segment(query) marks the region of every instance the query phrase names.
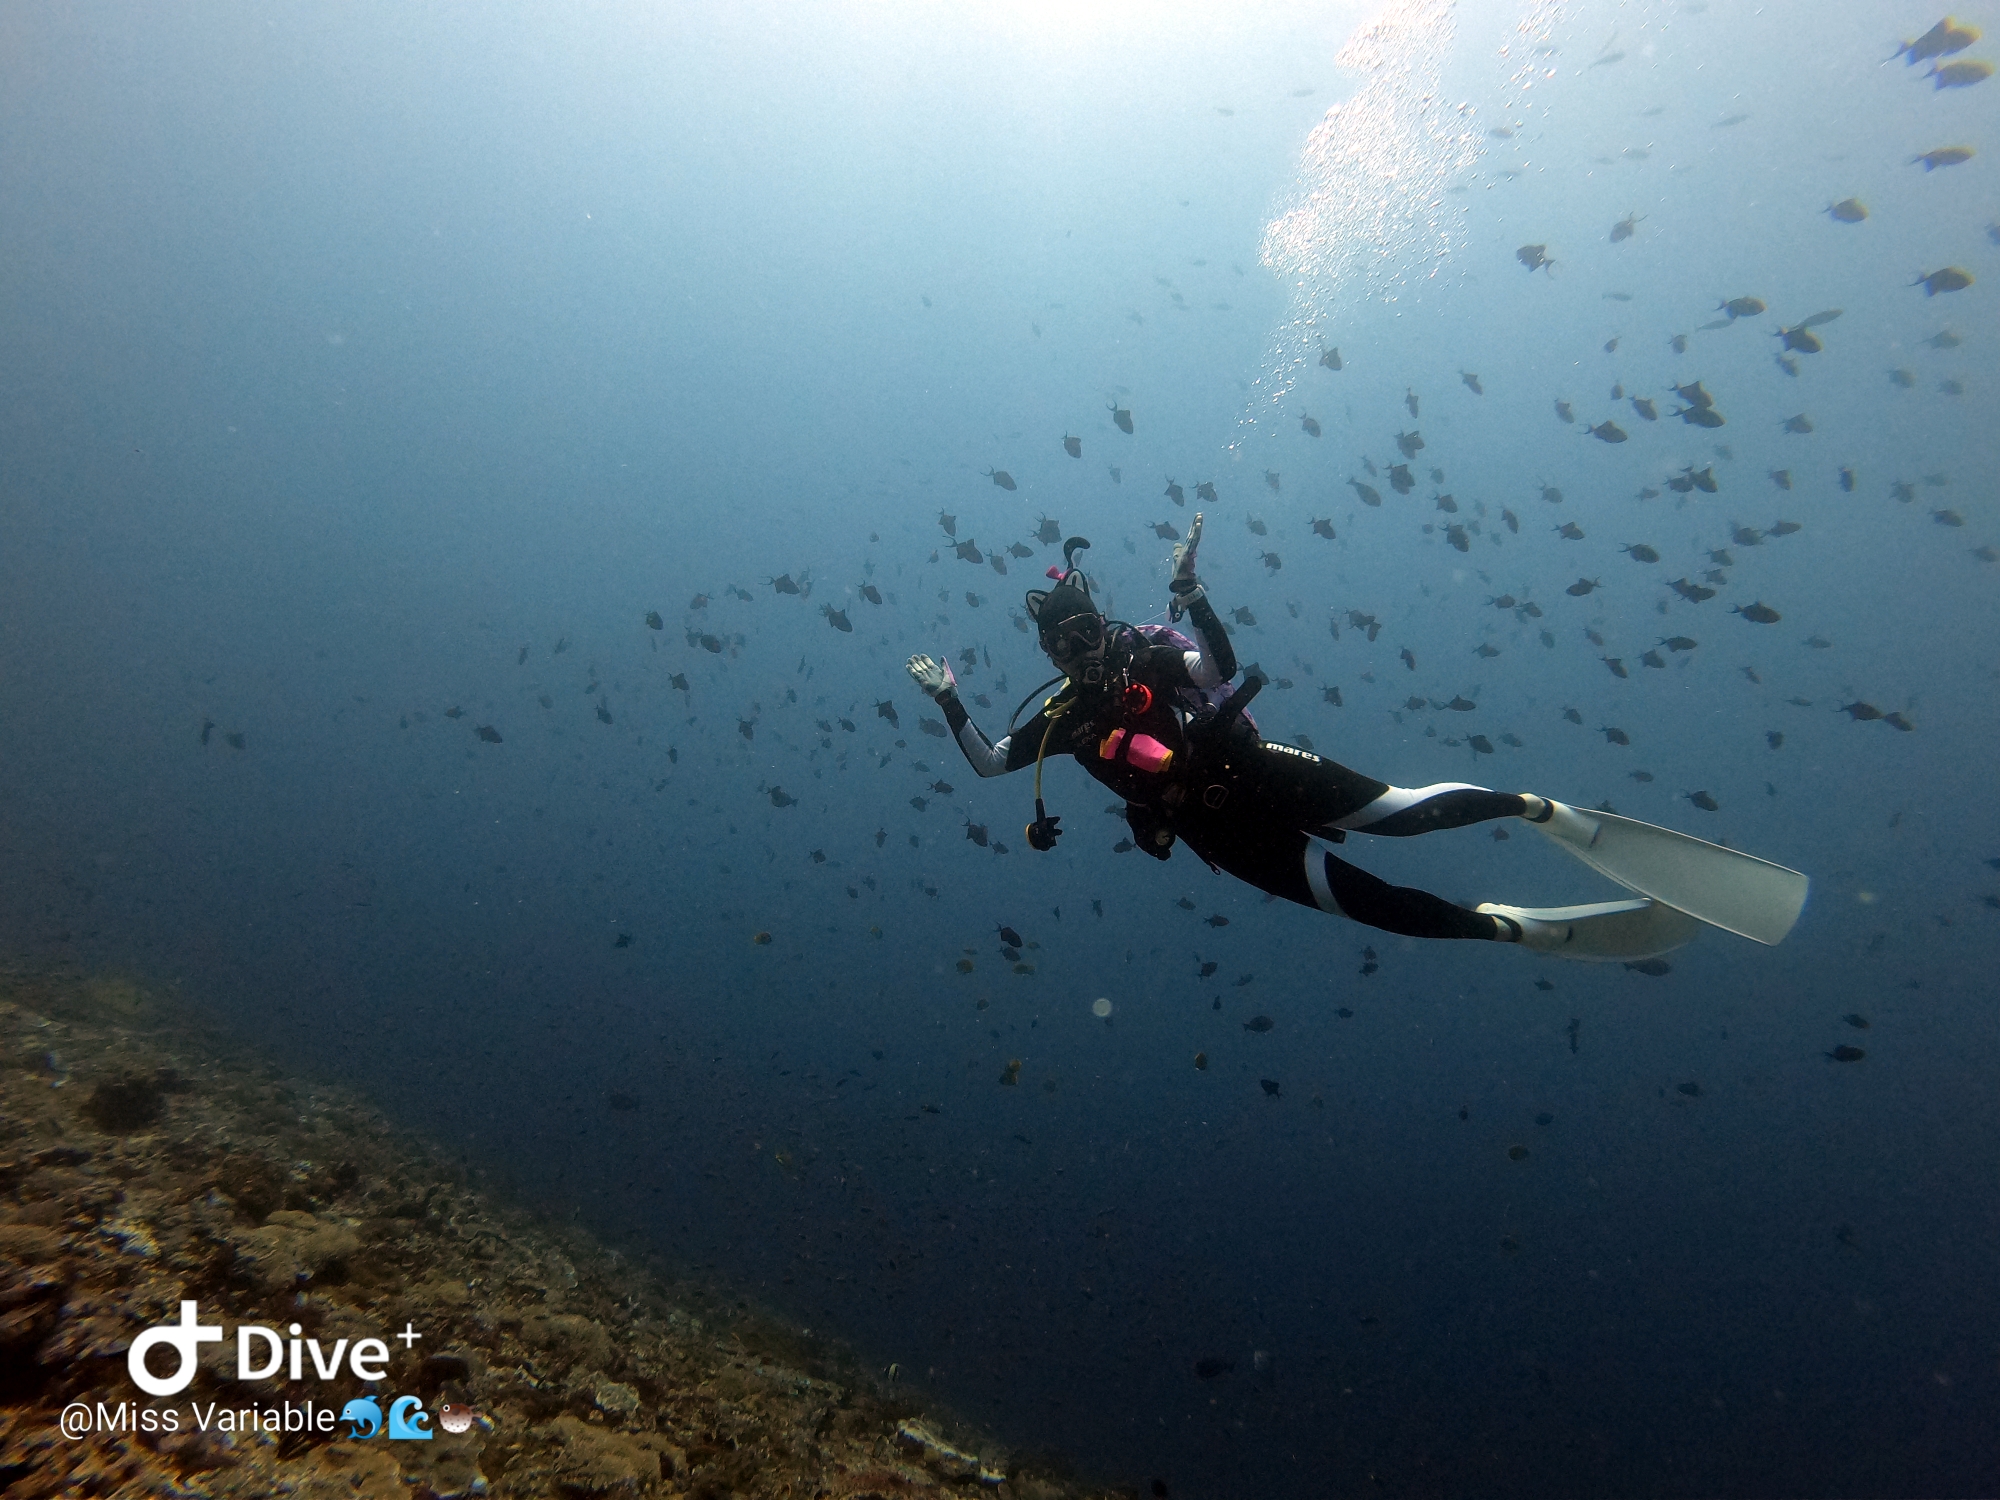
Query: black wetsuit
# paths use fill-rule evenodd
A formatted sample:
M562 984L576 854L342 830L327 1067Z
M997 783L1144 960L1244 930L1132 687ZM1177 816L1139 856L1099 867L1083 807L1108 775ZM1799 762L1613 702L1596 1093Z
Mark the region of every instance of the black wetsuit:
M1157 627L1111 626L1103 682L1065 684L1030 721L994 744L975 725L950 686L936 700L974 771L986 778L1024 769L1043 755L1072 755L1090 774L1125 799L1136 846L1165 860L1176 837L1206 861L1271 894L1396 933L1417 937L1493 939L1504 935L1495 920L1418 889L1392 885L1336 857L1326 845L1354 832L1403 837L1526 812L1524 798L1458 782L1400 789L1293 746L1263 740L1245 715L1221 731L1213 727L1236 670L1233 650L1211 606L1201 597L1187 613L1200 641ZM1148 748L1142 735L1173 754L1164 769L1153 772L1133 763L1135 749Z

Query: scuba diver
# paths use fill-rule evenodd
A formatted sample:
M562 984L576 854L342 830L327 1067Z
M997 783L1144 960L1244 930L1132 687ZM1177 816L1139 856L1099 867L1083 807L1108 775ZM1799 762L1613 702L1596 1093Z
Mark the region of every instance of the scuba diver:
M1025 605L1061 683L1030 720L994 743L971 721L948 663L920 653L907 663L911 678L935 701L971 766L983 778L1035 766L1035 820L1025 829L1032 848L1050 851L1063 831L1041 797L1042 761L1066 753L1123 799L1135 846L1163 861L1181 841L1206 863L1273 895L1412 938L1493 940L1578 959L1637 960L1679 947L1706 922L1769 944L1781 940L1804 906L1805 875L1637 820L1575 809L1536 794L1499 792L1456 781L1406 790L1290 745L1263 739L1246 710L1264 683L1255 677L1232 689L1237 666L1231 643L1194 569L1203 520L1199 512L1174 551L1168 617L1193 631L1105 620L1074 557L1089 541L1070 537L1053 588L1028 591ZM1426 891L1392 885L1333 854L1349 833L1404 837L1501 818L1523 819L1638 897L1596 905L1539 909L1488 902L1469 909Z

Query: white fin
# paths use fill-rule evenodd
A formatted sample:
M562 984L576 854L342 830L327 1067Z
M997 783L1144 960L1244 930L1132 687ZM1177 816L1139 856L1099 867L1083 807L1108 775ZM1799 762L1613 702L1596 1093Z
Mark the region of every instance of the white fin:
M1701 923L1681 910L1647 899L1629 899L1620 901L1554 908L1528 908L1489 903L1477 907L1478 912L1509 918L1522 928L1521 944L1533 951L1573 960L1592 962L1635 961L1654 957L1685 945L1701 932Z
M1711 925L1767 945L1780 943L1795 925L1807 899L1809 880L1803 873L1675 831L1614 814L1581 810L1553 801L1550 820L1532 825L1575 857L1621 885Z

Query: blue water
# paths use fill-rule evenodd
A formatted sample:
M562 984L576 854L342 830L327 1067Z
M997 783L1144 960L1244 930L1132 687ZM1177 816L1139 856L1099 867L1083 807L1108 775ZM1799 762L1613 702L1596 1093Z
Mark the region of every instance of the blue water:
M896 5L534 8L12 6L1 24L0 947L12 962L131 972L303 1071L346 1080L549 1212L841 1340L1014 1448L1066 1454L1083 1472L1178 1494L1959 1494L1991 1491L1999 1407L1994 786L1995 513L1993 82L1942 91L1888 53L1938 18L1895 5L1412 4L1371 71L1336 65L1362 6L1272 6L1258 18L1022 3L967 17ZM912 651L950 652L988 732L1049 671L1014 618L1055 548L994 568L959 560L938 516L990 553L1056 517L1120 617L1154 621L1165 601L1167 481L1216 483L1201 568L1246 661L1294 684L1259 699L1262 726L1402 786L1463 779L1613 807L1808 871L1814 897L1780 948L1708 932L1660 976L1391 936L1276 903L1178 853L1166 867L1118 853L1108 792L1059 763L1045 792L1069 833L1051 855L1027 849L1028 781L977 782L901 669ZM1503 844L1479 829L1346 849L1365 868L1463 900L1553 904L1615 893L1523 828ZM1701 379L1729 420L1712 432L1674 422L1671 384ZM1835 308L1821 351L1780 369L1773 330ZM1424 435L1408 497L1381 478L1405 429ZM1909 282L1949 265L1977 283L1929 298ZM1714 569L1715 598L1691 605L1664 586ZM1909 158L1954 143L1980 154L1927 174ZM1713 468L1717 494L1664 489L1683 466ZM1028 939L1026 975L998 954L998 923ZM1704 330L1739 295L1769 311Z

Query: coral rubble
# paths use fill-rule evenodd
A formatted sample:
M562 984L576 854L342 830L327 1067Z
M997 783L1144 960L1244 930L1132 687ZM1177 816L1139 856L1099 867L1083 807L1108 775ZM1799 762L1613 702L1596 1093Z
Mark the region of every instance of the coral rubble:
M463 1171L348 1093L288 1078L203 1035L190 1018L130 982L0 973L0 1486L10 1498L77 1495L502 1497L517 1496L892 1496L958 1493L1045 1500L1091 1492L1029 1471L917 1409L838 1351L695 1284L664 1281L572 1229L558 1229L477 1189ZM201 1345L193 1384L171 1399L146 1399L129 1378L125 1354L141 1330L169 1322L184 1298L197 1302L203 1322L258 1325L326 1347L383 1337L388 1361L382 1381L289 1379L285 1368L255 1386L251 1404L267 1408L407 1393L422 1400L432 1441L358 1440L350 1424L328 1431L225 1430L184 1420L176 1432L112 1430L66 1440L57 1419L69 1404L239 1408L246 1400L231 1339Z

